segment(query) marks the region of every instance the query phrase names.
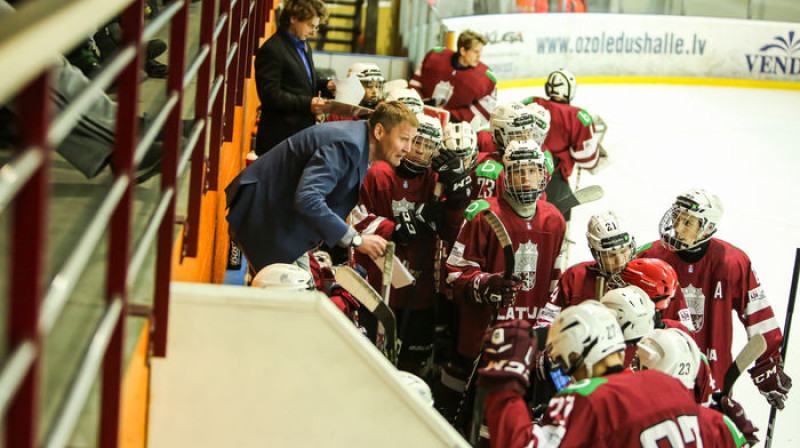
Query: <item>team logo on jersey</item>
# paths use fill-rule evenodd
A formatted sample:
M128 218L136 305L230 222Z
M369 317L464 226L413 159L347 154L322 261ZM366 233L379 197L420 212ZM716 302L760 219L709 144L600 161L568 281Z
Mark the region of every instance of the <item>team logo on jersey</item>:
M520 245L515 253L515 263L514 272L522 278L522 285L521 289L524 291L529 291L533 289L535 284L536 269L538 260L538 246L530 241Z
M690 311L692 322L694 325L695 331L699 331L703 328L704 320L705 296L700 288L695 288L690 284L685 288L681 288Z
M405 211L413 211L415 207L414 203L409 201L403 198L398 201L392 200L392 211L394 216L398 216L401 213Z

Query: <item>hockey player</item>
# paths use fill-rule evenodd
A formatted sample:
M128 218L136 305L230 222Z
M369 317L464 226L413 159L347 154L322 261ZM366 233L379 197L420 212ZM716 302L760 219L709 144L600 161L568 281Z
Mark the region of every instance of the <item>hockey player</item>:
M525 142L511 142L504 153L505 189L502 197L475 201L465 211L465 221L447 260L448 282L452 287L453 299L459 308L459 329L455 359L442 371L442 382L456 397L460 396L474 360L478 353L483 333L496 314L497 320L522 319L533 321L539 308L543 306L560 272L558 259L564 234L564 220L552 205L538 199L545 187L550 175L551 162L532 139ZM515 255L514 279L503 278L505 263L502 248L485 217L486 210L494 212L500 219L509 233ZM447 399L442 399L440 404L446 409Z
M488 332L484 340L484 367L479 369L478 385L487 390L486 413L493 446L506 448L551 446L568 447L599 446L621 448L634 448L662 446L685 447L718 446L741 446L730 437L725 444L718 435L730 430L721 419L716 419L694 401L690 393L678 380L656 370L633 372L622 365L623 336L613 314L596 301L588 301L565 309L559 314L547 336L546 351L575 381L552 398L539 425L532 422L523 396L529 384L530 367L536 348L530 325L525 321L506 321Z
M534 118L525 106L517 102L511 102L499 105L492 111L489 125L489 129L494 147L494 152L486 152L482 149L479 155L478 163L473 174L475 188L473 192L473 199L483 199L502 195L503 172L504 172L502 159L506 146L513 141L522 142L534 139ZM481 135L486 132L479 132L479 141Z
M594 261L583 262L566 269L559 280L558 284L546 306L542 308L536 322L536 326L549 326L557 314L564 308L589 300L598 300L611 288L625 286L618 275L633 257L636 251L635 239L615 213L611 210L592 216L589 221L586 236Z
M348 77L352 74L356 74L364 89L364 95L360 101L359 105L373 110L383 98L383 88L385 80L380 69L376 64L370 63L355 63L350 68L347 75ZM355 117L338 115L331 113L325 119L326 122L340 121L352 121L362 119Z
M672 327L671 329L656 329L641 339L637 346L637 354L638 368L659 370L680 380L694 395L696 402L704 406L717 410L723 414L736 426L752 447L759 441L755 434L758 430L747 417L741 405L734 400L716 391L716 386L710 371L710 365L692 338L684 332Z
M410 87L416 89L428 104L448 110L451 115L451 121L459 122L464 121L469 122L473 129L481 129L487 124L491 111L495 108L496 96L496 80L491 69L480 61L482 49L489 42L485 37L471 30L465 30L457 38L457 52L442 47L432 49L425 57L409 83Z
M755 384L771 405L782 410L792 381L784 371L780 351L782 335L766 296L747 255L726 241L712 237L716 232L723 213L722 203L717 196L701 189L691 189L679 195L664 215L660 224L661 240L645 245L639 253L640 257L661 258L675 268L682 291L690 310L696 333L695 340L710 362L714 378L720 383L731 361L732 325L731 312L735 310L749 337L762 332L767 342L767 349L749 371Z
M546 192L548 201L555 202L571 194L568 180L575 166L590 170L596 167L599 160L599 151L592 116L584 110L570 104L575 97L576 85L574 76L563 68L550 73L545 84L545 91L547 98L531 97L523 100L523 104L538 103L551 112L551 128L545 141L546 146L556 160L556 170ZM565 212L565 219L569 221L570 213Z
M435 293L434 284L435 232L456 234L460 221L458 214L469 194L470 180L467 171L447 170L448 165L438 166L440 175L430 169L435 155L439 153L442 140L442 129L439 120L420 114L417 133L412 142L410 151L396 169L385 163L376 163L371 166L364 180L360 195L360 202L354 214L354 227L363 234L375 234L397 243L395 254L416 278L416 284L405 288L391 290L389 304L400 321L398 327L407 329L401 350L398 367L424 377L429 367L433 346ZM380 290L382 274L378 265L367 257L357 253L356 261L367 268L369 279L375 289ZM444 185L444 199L433 197L437 180Z

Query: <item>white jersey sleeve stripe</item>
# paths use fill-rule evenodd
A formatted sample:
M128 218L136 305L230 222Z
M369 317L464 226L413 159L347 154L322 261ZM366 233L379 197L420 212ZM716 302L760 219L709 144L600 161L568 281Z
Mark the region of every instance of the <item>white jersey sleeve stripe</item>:
M770 307L770 304L768 300L763 299L761 300L753 301L749 301L745 309L745 314L749 316L759 311Z
M763 334L768 332L779 328L778 324L775 318L773 317L768 319L754 324L746 327L746 331L748 338L752 337L757 334Z
M362 233L369 234L374 234L381 222L385 221L387 219L383 217L377 217L374 221L367 226L362 232Z

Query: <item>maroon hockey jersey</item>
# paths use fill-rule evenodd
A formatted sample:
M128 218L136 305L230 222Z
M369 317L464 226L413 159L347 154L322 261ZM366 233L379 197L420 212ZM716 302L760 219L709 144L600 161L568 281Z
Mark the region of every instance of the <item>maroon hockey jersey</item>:
M551 153L553 157L559 159L558 167L565 180L569 178L575 165L585 169L591 169L597 166L599 159L599 150L594 133L594 126L591 115L587 112L575 106L555 102L539 97L530 97L523 101L526 105L534 102L546 108L551 113L551 120L550 129L544 143Z
M428 53L410 81L409 86L417 90L423 99L433 98L437 85L441 91L450 91L449 97L442 107L451 112L451 121L457 122L464 121L472 123L476 115L481 126L488 122L490 114L494 107L496 100L496 80L491 70L485 64L480 63L475 67L459 70L453 67L452 60L455 54L452 50L444 48L435 48Z
M515 255L514 273L522 278L522 287L513 306L499 309L498 320L513 319L525 319L533 323L538 311L546 302L550 292L560 275L559 256L565 231L565 221L556 208L550 204L540 200L536 202L536 213L529 221L518 216L504 200L496 198L474 201L465 211L465 220L447 260L448 281L452 286L453 299L459 304L460 320L458 352L467 357L477 356L482 337L493 315L494 306L478 303L472 295L472 283L478 273L504 273L505 262L502 249L496 236L483 217L484 210L491 210L496 213L506 228L512 241Z
M509 448L534 447L556 447L633 448L669 446L674 447L705 447L706 437L713 446L736 447L742 445L735 442L733 437L722 437L726 431L733 431L722 420L708 412L715 412L698 405L687 388L678 380L659 371L651 370L636 372L628 370L621 373L579 381L564 388L551 400L540 425L532 425L524 399L512 392L502 392L490 395L486 401L486 415L493 446Z
M751 265L749 257L741 250L722 240L712 238L706 253L697 263L688 263L681 260L677 253L658 241L644 245L637 256L662 259L671 265L677 273L681 290L689 308L694 325L696 342L710 363L715 380L720 384L728 367L732 361L731 347L733 326L731 312L735 310L749 337L762 332L767 342L767 350L755 363L778 357L782 339L781 332L769 302Z
M430 170L413 178L405 178L398 175L393 167L384 162L375 162L370 167L364 179L360 193L360 202L353 215L353 224L357 231L368 234L377 234L391 241L394 230L394 217L405 211L414 211L418 205L432 200L436 179L436 173ZM395 251L396 255L417 279L414 309L426 309L432 307L435 301L434 282L435 235L429 231L422 231L417 240L408 245L397 245ZM370 284L380 292L382 275L381 268L365 255L356 252L356 261L367 269ZM390 295L390 306L396 309L403 308L414 285L398 289L392 288ZM446 215L447 228L441 232L456 236L461 222L461 217L457 211Z
M501 196L504 189L503 181L505 176L504 169L500 155L496 152L492 153L479 153L477 163L471 174L473 185L471 196L471 200L484 199Z

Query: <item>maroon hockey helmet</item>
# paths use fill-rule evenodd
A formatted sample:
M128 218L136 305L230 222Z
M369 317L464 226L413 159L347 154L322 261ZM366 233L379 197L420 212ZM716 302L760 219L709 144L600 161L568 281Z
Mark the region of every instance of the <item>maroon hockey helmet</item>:
M673 267L666 262L662 260L654 258L640 258L630 261L620 274L620 278L628 284L634 285L644 290L654 303L656 310L661 310L666 309L675 293L678 286L677 274Z

